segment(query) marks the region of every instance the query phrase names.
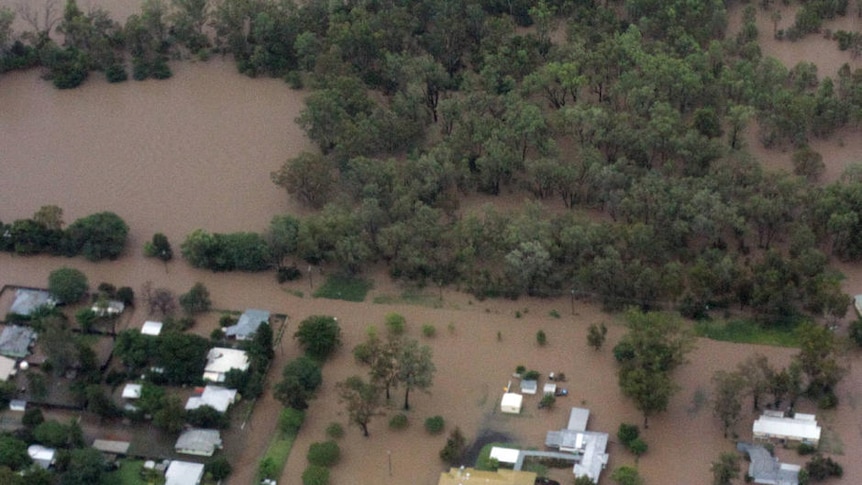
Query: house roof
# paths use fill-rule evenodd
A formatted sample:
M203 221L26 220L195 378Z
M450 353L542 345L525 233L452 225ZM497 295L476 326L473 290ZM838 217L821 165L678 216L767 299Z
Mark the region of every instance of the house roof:
M495 471L482 471L471 468L452 468L447 472L442 472L437 485L468 485L474 483L478 484L501 485L534 485L537 473L502 469Z
M122 399L137 399L141 397L142 389L142 384L127 383L124 387L122 393Z
M115 300L108 300L103 308L98 302L96 304L92 305L91 310L99 316L106 316L117 315L123 312L125 308L125 303Z
M92 445L93 448L104 453L111 453L119 455L126 455L130 446L130 442L126 441L95 439Z
M185 453L210 456L214 453L216 449L222 447L222 442L219 430L205 429L189 429L181 434L175 444L175 450L180 453Z
M779 437L816 442L820 440L821 428L817 424L815 417L813 415L799 414L792 418L773 415L766 413L753 423L753 432L755 436L765 436Z
M517 409L519 413L522 406L523 398L522 394L512 393L504 393L501 402L501 411L509 408Z
M227 337L234 337L238 339L247 339L251 338L261 324L269 321L270 316L270 312L263 310L251 309L247 309L240 317L237 324L224 328L224 332Z
M145 322L141 329L141 333L145 335L158 336L162 330L163 324L162 322L150 321L145 321Z
M220 412L226 412L230 405L236 401L237 394L237 390L224 388L225 387L207 385L199 395L191 396L188 400L185 406L185 410L192 410L205 405L213 408Z
M515 464L518 460L520 454L520 450L511 448L493 446L490 452L489 457L495 459L500 463Z
M244 371L248 369L249 365L248 355L245 351L230 348L214 347L208 352L206 365L204 375L204 379L216 382L224 382L224 374L233 369L238 369Z
M4 356L0 356L0 381L7 381L10 377L14 375L16 370L16 360L8 358Z
M798 485L798 474L802 467L796 465L780 463L777 458L773 457L767 449L762 446L741 442L737 444L737 449L742 452L748 453L750 460L748 475L753 478L754 483L773 485Z
M204 465L202 464L177 460L173 460L170 464L165 472L166 481L165 485L196 485L200 483L204 473Z
M45 290L25 289L17 289L15 300L10 308L10 312L21 315L29 315L37 308L44 305L54 306L55 302L51 297L49 292Z
M42 467L46 469L53 463L56 452L56 450L37 444L33 444L28 447L27 451L31 459Z
M0 337L0 354L12 358L25 358L29 353L31 344L36 338L36 333L32 328L14 325L11 325L4 328Z
M520 384L520 388L521 392L528 394L536 394L538 387L538 381L534 380L521 380Z
M567 426L567 430L580 431L584 431L586 430L590 414L589 410L584 408L572 407L570 413L570 415Z

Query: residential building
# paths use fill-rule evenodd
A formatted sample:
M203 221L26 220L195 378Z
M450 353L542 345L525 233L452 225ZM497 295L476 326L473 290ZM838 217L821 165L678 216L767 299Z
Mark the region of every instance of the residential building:
M248 340L252 339L259 326L263 323L269 323L270 316L270 312L264 310L248 309L240 316L237 324L223 328L226 337L238 340Z
M173 460L168 466L165 472L165 476L166 480L165 485L196 485L200 484L203 478L205 465L201 464L177 460Z
M211 429L189 429L182 433L175 444L175 451L179 453L202 456L212 456L216 450L221 448L223 443L219 431Z
M437 485L468 485L472 484L495 485L534 485L537 476L536 473L503 469L495 471L483 471L463 467L459 468L452 468L447 472L442 472Z
M242 350L228 348L216 347L209 350L207 357L207 361L203 377L204 380L219 383L224 382L225 376L230 370L235 369L243 371L247 370L249 366L249 361L247 353Z
M806 443L816 447L819 443L822 429L816 422L816 416L811 414L795 413L792 417L788 417L781 411L767 410L753 425L753 435L756 440L769 440L774 439Z

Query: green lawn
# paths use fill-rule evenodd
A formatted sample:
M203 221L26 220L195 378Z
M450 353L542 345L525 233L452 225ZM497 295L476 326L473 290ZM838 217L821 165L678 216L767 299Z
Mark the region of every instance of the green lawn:
M159 485L165 482L163 475L160 481L154 481L148 482L143 479L141 475L141 471L143 467L144 461L140 460L121 460L119 469L104 475L102 481L102 485Z
M768 345L786 347L798 347L799 343L797 335L793 327L765 328L755 322L748 320L732 320L730 321L703 321L695 323L695 332L698 336L721 341Z
M274 465L274 477L279 477L289 456L296 437L296 433L283 433L277 430L260 462L270 460Z
M324 284L315 291L313 296L317 298L323 298L336 299L356 302L360 302L364 301L368 292L372 286L371 282L362 278L339 275L332 275L327 278Z

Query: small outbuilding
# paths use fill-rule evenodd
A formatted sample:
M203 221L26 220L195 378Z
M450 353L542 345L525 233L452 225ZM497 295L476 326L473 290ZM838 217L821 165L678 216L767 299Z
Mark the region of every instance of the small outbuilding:
M139 399L141 397L142 389L142 384L128 383L124 386L121 397L124 399L131 400Z
M535 485L537 474L533 472L518 471L505 469L501 469L494 471L485 471L462 467L460 468L452 468L447 472L442 472L437 485L468 485L473 483L491 485Z
M32 460L42 468L47 469L55 462L56 449L48 448L38 444L34 444L29 446L27 450L28 454Z
M16 362L15 360L4 356L0 356L0 381L7 381L11 377L15 375L17 371Z
M166 480L165 485L196 485L200 484L203 478L205 465L201 464L177 460L173 460L168 466L165 472L165 476Z
M516 393L505 393L502 398L500 408L502 413L515 414L520 414L523 402L523 395Z
M161 331L163 327L163 323L154 321L145 321L145 322L141 329L141 333L145 335L156 336L160 335Z
M534 380L521 380L520 387L521 393L526 394L535 395L538 391L538 381Z
M210 429L189 429L181 434L175 444L175 451L178 453L202 456L212 456L216 450L222 448L222 439L218 430Z
M125 303L115 300L109 300L102 302L98 302L91 306L91 310L99 317L110 317L118 315L124 311L125 307Z
M31 328L17 325L11 325L4 328L0 336L0 355L16 359L26 358L29 355L31 347L36 339L37 335L35 331Z
M556 395L557 385L554 383L546 383L543 387L543 395Z
M259 326L264 323L269 323L270 316L270 312L263 310L251 309L247 309L240 317L237 324L223 328L226 337L238 340L248 340L252 339Z

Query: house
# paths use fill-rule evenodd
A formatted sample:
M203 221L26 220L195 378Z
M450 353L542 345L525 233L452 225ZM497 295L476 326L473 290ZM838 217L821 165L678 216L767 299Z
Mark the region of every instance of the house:
M269 323L270 316L270 312L264 310L248 309L240 316L237 324L223 328L226 337L238 340L248 340L252 339L259 326L263 323Z
M249 361L247 353L242 350L233 349L229 348L215 347L208 352L206 365L204 371L203 379L209 381L219 383L224 382L226 374L232 369L247 370L249 366Z
M741 452L748 453L750 460L747 475L752 478L753 483L768 485L798 485L799 481L798 475L801 467L797 465L781 463L763 446L739 442L736 448Z
M489 457L496 460L500 464L505 464L514 467L518 461L521 451L518 449L493 446L490 452Z
M158 336L162 330L163 324L162 322L150 321L145 321L145 322L141 329L141 333L145 335Z
M504 393L501 402L500 408L502 413L515 414L519 414L521 411L523 399L522 395L515 393Z
M98 302L92 305L91 309L98 317L112 317L121 314L125 308L125 304L122 302L114 300L108 300L103 302Z
M538 387L538 380L521 380L520 385L520 389L523 394L528 394L533 395L537 393Z
M130 446L130 442L126 441L99 439L95 439L92 445L93 448L105 454L115 456L120 455L124 456L128 454L128 450Z
M202 406L209 406L220 412L224 413L237 399L237 390L224 388L219 386L208 385L189 398L185 406L186 411L196 409Z
M608 433L586 431L590 413L588 409L572 407L566 428L558 431L549 431L546 436L545 446L552 448L557 448L560 452L573 453L576 457L573 473L577 477L586 476L598 483L602 471L607 465L609 457L606 451L609 439Z
M203 464L174 460L169 464L165 473L166 480L165 485L197 485L201 483L204 473L204 466Z
M16 362L15 360L4 356L0 356L0 381L7 381L11 377L15 375L17 371Z
M19 315L28 316L39 307L47 305L52 307L57 303L51 297L49 292L45 290L27 289L16 289L16 297L10 308L10 312Z
M222 448L222 441L219 430L207 429L196 429L192 428L182 433L175 444L175 451L179 453L203 456L212 456L216 450Z
M500 469L496 471L483 471L463 467L459 468L452 468L447 472L442 472L437 485L468 485L472 483L491 485L534 485L536 480L537 474L533 472L529 472Z
M29 446L27 450L28 454L34 463L38 464L42 469L48 469L55 461L56 450L42 446L42 445L35 444Z
M796 413L793 417L786 417L782 411L767 410L753 425L753 435L756 440L768 440L773 439L802 442L817 447L821 434L821 427L817 425L816 416L811 414Z
M31 347L36 339L37 335L32 328L14 325L11 325L4 328L0 336L0 355L15 359L25 358L29 355Z

